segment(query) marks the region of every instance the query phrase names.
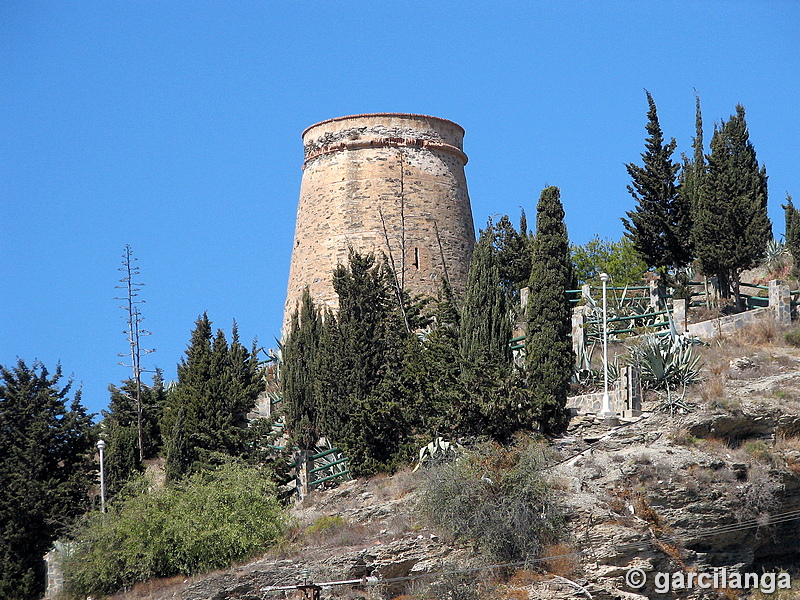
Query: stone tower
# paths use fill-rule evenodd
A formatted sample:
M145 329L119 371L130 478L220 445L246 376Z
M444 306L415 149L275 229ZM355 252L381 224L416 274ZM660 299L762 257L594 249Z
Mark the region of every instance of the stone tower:
M367 114L330 119L311 126L303 132L304 163L284 318L284 330L307 285L316 304L337 308L337 297L332 285L332 273L337 264L347 264L349 246L362 253L374 252L378 258L385 254L393 265L403 288L413 294L436 295L442 278L447 278L457 296L463 296L475 235L464 169L467 159L463 151L463 129L453 122L436 117L408 114Z

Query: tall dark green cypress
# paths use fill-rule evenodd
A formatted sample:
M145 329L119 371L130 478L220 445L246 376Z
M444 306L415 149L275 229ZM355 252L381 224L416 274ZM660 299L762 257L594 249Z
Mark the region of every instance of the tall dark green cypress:
M493 231L495 248L500 275L501 284L506 293L508 301L515 304L519 302L520 289L526 285L530 272L531 265L530 248L527 233L527 219L523 209L520 219L520 231L517 231L507 215L503 215L497 223L491 226Z
M656 105L650 93L646 91L649 108L646 128L648 135L645 141L645 151L642 155L643 167L632 163L626 166L633 183L627 188L637 203L635 210L626 213L629 219L622 219L628 237L632 240L637 251L648 265L664 271L679 268L691 262L692 256L690 235L691 227L691 206L679 192L677 177L680 165L671 158L676 146L674 139L665 144L657 113Z
M711 152L695 210L693 237L696 253L704 273L717 276L722 297L729 298L733 295L737 306L742 307L739 285L741 272L756 265L763 255L767 244L772 239L771 224L767 212L767 177L765 167L759 166L753 145L750 141L743 106L737 105L735 115L715 129L710 146Z
M692 255L694 256L693 232L691 230L693 226L695 211L699 205L699 198L706 171L702 117L699 94L695 96L696 104L695 133L692 144L693 150L693 155L691 159L683 154L683 165L679 178L680 183L679 190L679 195L682 202L688 209L691 216L688 220L689 242Z
M787 249L793 258L794 266L793 273L797 276L800 263L800 211L793 205L792 196L787 193L786 200L786 204L781 206L785 212L785 244Z
M516 402L510 402L510 395L503 389L509 387L512 376L512 355L510 347L511 322L506 295L502 285L496 250L493 248L491 227L487 227L481 234L473 252L468 275L466 295L462 311L458 337L461 366L461 385L466 391L465 401L458 403L454 408L452 420L455 428L460 432L488 434L496 439L505 440L519 428Z
M450 438L456 433L457 419L456 415L461 413L469 400L461 378L458 335L460 318L453 293L447 281L443 280L435 307L432 328L422 345L418 356L422 374L420 378L418 417L421 432L428 435L432 439L440 435Z
M414 339L404 325L404 319L391 288L391 273L385 262L377 263L373 254L362 255L351 250L348 265L339 265L333 275L333 285L339 299L339 310L336 317L328 313L321 328L317 383L321 432L343 450L350 460L351 471L356 475L366 475L382 470L391 469L409 433L404 406L407 399L403 384L403 365L408 346Z
M567 395L575 361L570 338L571 326L571 308L566 292L572 280L572 266L568 236L564 219L565 215L558 187L548 187L542 191L537 208L536 232L533 243L532 266L529 285L530 289L527 307L526 368L532 406L533 416L546 431L556 432L562 430L566 422L565 407Z
M318 402L315 389L315 380L318 369L318 354L321 332L320 316L307 287L303 292L299 310L294 312L291 319L290 330L283 347L283 361L281 373L282 406L286 420L286 425L294 443L303 451L312 449L320 437Z
M496 254L493 248L493 230L488 226L481 233L473 252L467 279L466 295L462 311L459 333L459 346L463 372L468 373L485 369L488 364L506 367L511 365L511 352L509 342L511 335L511 327Z

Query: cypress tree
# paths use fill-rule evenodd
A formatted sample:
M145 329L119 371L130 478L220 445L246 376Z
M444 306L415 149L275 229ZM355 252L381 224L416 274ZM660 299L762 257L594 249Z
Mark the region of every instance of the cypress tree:
M566 292L572 280L572 267L569 244L559 190L556 186L543 189L537 207L536 233L533 242L532 264L527 312L526 368L534 418L548 431L560 431L566 423L565 404L575 360L570 339L571 325L571 308Z
M502 286L499 266L496 254L493 248L493 232L490 224L481 234L473 252L467 279L466 295L462 311L459 333L459 346L463 372L468 373L482 370L488 365L510 367L512 357L509 342L511 335L511 325L508 314L506 298Z
M321 329L320 317L307 287L303 292L299 311L294 312L291 318L290 330L283 347L283 361L281 373L282 406L285 415L287 428L294 443L302 450L311 450L320 438L319 427L318 402L315 391L315 380L318 369L318 351L320 343Z
M648 135L645 141L645 151L642 155L643 167L632 163L625 165L633 183L627 189L637 203L635 210L626 213L629 219L622 219L628 237L632 240L635 248L646 263L663 271L679 268L691 262L692 256L690 236L691 226L691 207L685 197L680 194L676 179L680 165L671 159L676 146L674 138L665 145L657 114L656 105L650 93L646 91L649 108L646 128Z
M186 408L178 407L175 412L170 431L165 446L166 467L165 474L168 481L176 481L181 479L189 473L197 458L196 453L192 447L187 433L186 422Z
M800 264L800 211L793 205L792 196L787 193L786 200L786 204L782 206L785 212L785 244L787 249L792 256L794 264L794 274L797 275L798 267Z
M699 203L699 195L706 169L703 141L702 116L699 96L696 95L696 112L695 127L696 131L692 145L694 151L691 159L683 154L683 167L680 174L680 182L679 193L685 205L689 207L692 214Z
M468 396L461 380L458 336L460 317L451 288L446 280L442 280L438 298L434 308L433 324L430 332L425 339L416 358L418 358L417 368L421 375L419 379L419 406L416 412L419 418L419 431L433 439L440 435L450 437L455 433L459 414L463 413L468 401Z
M527 234L527 220L523 209L520 219L520 231L516 230L508 216L504 214L499 221L491 227L494 238L493 242L496 252L501 284L510 303L515 303L519 301L520 289L526 285L530 273L531 263L529 242Z
M385 262L377 263L373 254L362 255L351 250L347 266L339 265L333 273L333 286L339 297L338 316L327 314L320 332L317 383L321 432L341 448L348 457L351 470L355 475L365 475L392 468L409 432L404 406L408 399L402 375L405 355L411 337L391 289L391 273Z
M473 252L468 275L465 301L463 307L458 337L461 368L461 384L466 391L464 401L458 403L452 419L455 428L462 433L487 433L495 439L505 440L518 428L519 422L516 403L512 408L509 402L509 394L503 392L512 375L511 326L506 295L502 286L496 252L492 244L493 237L491 227L487 227L481 234Z
M743 106L737 105L735 115L715 129L711 142L711 154L707 157L708 165L696 206L693 237L696 253L704 273L717 276L722 297L730 298L733 293L737 307L742 307L739 285L740 272L756 265L763 255L767 244L772 237L770 221L767 214L767 177L765 168L759 166L754 148L750 140Z
M40 598L45 588L45 571L43 557L56 539L64 533L73 520L89 507L89 488L96 483L95 438L91 417L80 402L80 390L69 399L71 381L62 387L60 365L52 376L41 363L34 363L31 368L20 359L15 368L0 368L0 490L0 597L15 600L31 600Z

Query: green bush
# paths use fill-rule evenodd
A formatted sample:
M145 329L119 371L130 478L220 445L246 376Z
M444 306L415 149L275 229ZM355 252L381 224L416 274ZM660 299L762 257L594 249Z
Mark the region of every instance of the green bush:
M555 543L562 521L562 516L542 471L546 464L545 449L538 443L526 440L510 448L487 444L468 451L453 460L443 461L423 471L425 479L421 489L418 511L423 520L444 534L456 539L470 541L493 558L501 560L518 560L537 556L543 546Z
M800 347L800 327L792 330L785 333L784 338L787 344L796 347Z
M88 594L109 594L150 578L195 573L228 566L232 563L261 553L279 537L288 525L288 517L275 498L275 491L268 474L251 467L231 463L212 471L200 472L179 483L152 491L146 479L140 478L124 490L105 515L95 512L87 516L76 531L65 561L65 588L72 597L84 597Z

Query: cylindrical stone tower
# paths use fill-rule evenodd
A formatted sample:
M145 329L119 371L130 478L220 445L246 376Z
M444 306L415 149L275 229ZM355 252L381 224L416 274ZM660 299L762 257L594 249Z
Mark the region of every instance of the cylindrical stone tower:
M394 267L401 285L412 294L436 295L442 278L447 278L456 295L463 296L475 235L464 169L468 157L463 152L463 129L453 122L436 117L408 114L368 114L335 118L312 125L302 133L305 157L284 318L284 332L292 312L296 309L304 288L308 287L315 302L336 309L337 297L332 285L332 273L337 264L347 264L349 246L362 253L373 252L381 259L384 253Z

